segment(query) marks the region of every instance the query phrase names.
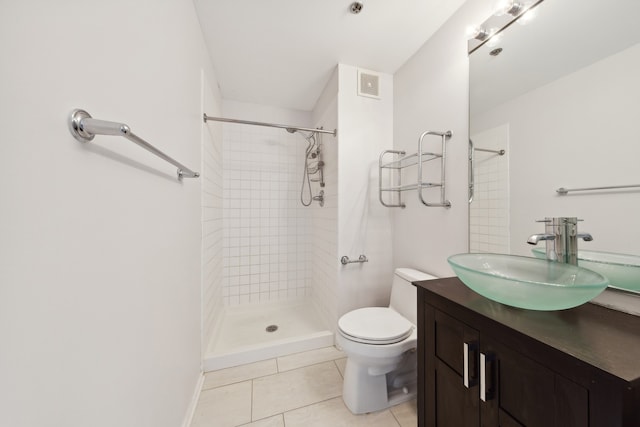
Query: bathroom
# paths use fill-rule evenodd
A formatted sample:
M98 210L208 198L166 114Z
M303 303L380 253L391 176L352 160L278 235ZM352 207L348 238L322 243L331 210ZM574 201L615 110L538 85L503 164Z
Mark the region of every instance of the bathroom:
M494 0L433 1L422 43L414 45L397 69L385 71L366 64L337 62L324 71L325 88L311 104L295 109L223 96L196 9L206 3L181 0L124 2L116 1L15 2L3 4L0 19L2 106L0 136L2 210L0 289L0 425L25 426L185 426L206 358L205 336L211 335L225 305L251 305L253 298L293 300L300 295L319 297L318 314L331 332L331 319L359 306L384 304L395 266L411 267L441 277L453 276L446 257L469 250L468 176L469 90L468 26L482 22L493 12ZM225 208L226 158L225 138L244 137L248 148L254 137L278 152L306 147L304 136L275 129L201 121L203 112L208 115L337 130L337 137L322 136L326 167L325 206L296 207L292 217L306 227L302 241L284 242L276 262L301 246L300 261L312 269L286 270L287 285L273 289L250 283L224 286L225 256L225 224L234 219ZM377 201L377 157L387 149L415 151L418 137L426 130L452 131L448 144L447 209L422 207L416 197L406 197L407 209L386 209ZM579 228L594 234L593 248L639 254L640 236L634 222L638 204L632 192L561 200L585 202L574 214L584 219ZM172 167L122 138L100 136L83 145L69 135L68 115L75 108L85 109L95 118L126 123L143 138L203 175L198 179L177 180ZM590 172L551 186L580 186L634 183L630 154L594 164L607 172L586 182ZM510 212L525 234L542 231L535 220L556 214L551 193L535 207ZM357 96L356 72L361 69L380 75L380 100ZM286 196L297 201L303 166L297 157ZM331 2L343 19L361 19L377 4L366 2L360 16L348 13L348 3ZM549 192L532 177L518 194ZM357 259L363 253L370 262L341 266L341 256ZM519 248L514 234L511 252L529 251L525 235ZM599 148L610 149L610 140L603 134ZM288 280L301 273L304 285ZM630 225L624 232L610 223ZM287 226L269 222L269 229ZM296 61L310 60L302 52ZM540 177L547 172L540 163Z

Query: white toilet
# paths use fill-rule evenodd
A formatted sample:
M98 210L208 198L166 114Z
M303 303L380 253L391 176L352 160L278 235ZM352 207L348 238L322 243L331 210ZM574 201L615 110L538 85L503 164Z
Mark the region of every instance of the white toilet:
M352 413L359 414L381 410L415 397L417 385L417 357L416 353L417 341L416 319L417 315L417 291L412 281L435 279L435 277L416 270L405 268L397 268L394 273L389 307L367 307L348 312L338 320L337 344L348 354L343 385L343 400Z

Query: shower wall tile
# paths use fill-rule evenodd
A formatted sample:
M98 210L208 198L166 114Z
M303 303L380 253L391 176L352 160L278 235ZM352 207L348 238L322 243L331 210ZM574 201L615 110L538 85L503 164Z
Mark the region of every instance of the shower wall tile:
M510 253L509 212L509 150L508 146L509 138L509 128L507 124L491 129L489 129L472 136L475 147L495 150L506 149L506 154L502 156L496 154L476 151L474 168L475 172L474 177L475 188L474 199L470 206L469 240L470 252Z
M225 305L251 304L271 301L304 298L311 294L310 278L311 272L311 215L308 208L301 205L300 197L306 142L300 134L290 134L279 129L237 125L224 125L224 167L223 200L224 231L222 236L223 254L223 284L222 297Z

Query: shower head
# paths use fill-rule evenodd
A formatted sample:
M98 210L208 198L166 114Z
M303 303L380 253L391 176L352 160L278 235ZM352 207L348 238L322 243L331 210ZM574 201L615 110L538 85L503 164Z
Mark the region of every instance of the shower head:
M286 128L286 131L292 134L296 132L297 130L293 128Z

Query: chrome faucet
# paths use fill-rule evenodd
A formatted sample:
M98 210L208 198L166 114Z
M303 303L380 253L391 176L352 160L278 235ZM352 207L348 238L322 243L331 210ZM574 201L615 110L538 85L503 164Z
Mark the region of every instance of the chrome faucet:
M530 236L526 243L528 243L534 245L538 245L536 244L540 241L550 240L554 240L556 236L553 234L535 234L531 236Z
M554 217L539 221L545 223L545 233L541 234L534 234L528 238L527 243L534 245L543 240L546 242L546 259L553 261L577 265L577 242L579 238L585 241L592 241L593 237L587 233L577 233L577 223L579 220L575 217Z

